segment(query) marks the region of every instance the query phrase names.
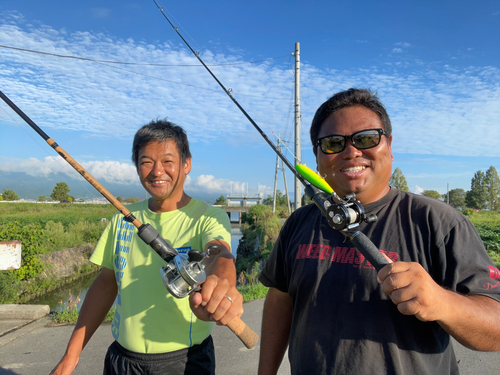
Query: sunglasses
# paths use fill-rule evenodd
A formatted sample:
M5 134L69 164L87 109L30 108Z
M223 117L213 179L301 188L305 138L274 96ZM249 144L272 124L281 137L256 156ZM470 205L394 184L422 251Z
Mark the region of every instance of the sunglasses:
M378 146L381 140L381 136L388 134L382 129L366 129L349 135L331 135L320 138L317 140L316 145L320 147L321 151L325 154L333 154L342 152L345 149L348 139L350 139L354 147L360 150L369 149Z

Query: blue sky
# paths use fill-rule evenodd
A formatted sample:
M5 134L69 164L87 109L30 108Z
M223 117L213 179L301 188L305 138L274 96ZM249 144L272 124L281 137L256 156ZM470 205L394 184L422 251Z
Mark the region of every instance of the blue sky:
M294 43L301 44L302 161L314 170L315 164L308 136L309 125L316 108L333 93L352 87L368 87L377 92L386 106L393 124L394 167L402 170L412 191L435 190L445 194L447 187L469 190L471 179L477 170L486 171L491 165L500 170L500 67L500 3L496 1L467 2L463 1L360 1L354 2L296 1L192 1L159 2L183 35L240 103L272 140L279 132L293 151ZM270 194L273 188L276 155L211 77L200 65L151 1L95 1L75 2L53 1L0 1L0 45L60 55L144 65L102 63L38 54L0 47L0 89L75 159L105 186L109 183L140 186L130 159L131 141L136 130L151 119L167 117L187 130L193 154L193 167L186 189L194 196L202 192L227 194L231 191ZM0 173L18 172L44 180L58 173L75 174L36 133L2 102L0 106ZM288 187L292 191L292 174L287 172ZM284 190L281 172L277 188ZM16 189L0 183L0 189Z

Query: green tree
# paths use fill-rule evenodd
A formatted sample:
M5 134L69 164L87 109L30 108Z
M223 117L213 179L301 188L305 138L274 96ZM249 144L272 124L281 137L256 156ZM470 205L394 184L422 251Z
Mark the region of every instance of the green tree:
M396 168L393 173L390 179L389 184L391 186L402 191L408 192L410 191L408 187L407 182L402 172L399 168Z
M491 210L496 210L500 209L500 179L497 172L495 167L491 166L486 172L484 181L485 185L487 199L487 207Z
M10 190L4 189L2 194L3 200L8 201L14 201L19 199L19 196L12 190Z
M54 200L59 201L64 200L68 200L70 190L68 185L64 182L61 182L57 183L53 190L52 194L49 196Z
M442 195L438 192L434 190L424 190L421 194L421 195L437 199L437 200L441 200L442 199Z
M214 204L217 205L226 205L226 200L224 196L222 195L218 198L217 198Z
M121 196L117 196L116 198L120 203L123 202L123 198Z
M458 209L459 208L464 208L465 206L465 201L466 193L464 189L456 188L458 189L453 189L448 192L449 194L449 204L453 207Z
M37 201L42 202L43 202L47 201L47 197L45 196L39 196L37 200Z
M276 206L287 206L287 199L286 195L279 190L277 190L276 195ZM268 195L267 198L264 199L262 203L264 205L272 206L273 204L273 199L274 199L272 195Z
M465 203L467 207L472 208L478 209L482 209L486 208L487 200L487 192L485 186L485 175L479 169L474 175L471 181L471 190L466 193Z

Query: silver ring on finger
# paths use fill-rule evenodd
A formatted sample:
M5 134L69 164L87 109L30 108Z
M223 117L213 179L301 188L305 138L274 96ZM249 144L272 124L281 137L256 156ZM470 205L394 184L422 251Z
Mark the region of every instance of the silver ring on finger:
M230 301L231 305L233 302L232 298L227 295L225 295L225 299L226 298Z

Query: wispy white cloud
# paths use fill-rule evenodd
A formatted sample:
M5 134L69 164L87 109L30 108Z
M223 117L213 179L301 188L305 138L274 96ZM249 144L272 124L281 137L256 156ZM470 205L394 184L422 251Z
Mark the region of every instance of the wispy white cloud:
M60 54L106 60L177 65L172 67L130 66L87 62L40 55L0 48L0 87L22 108L47 129L61 129L83 133L89 136L113 138L131 138L138 127L156 117L165 117L184 126L192 140L231 145L261 143L260 137L202 67L182 67L178 65L197 65L198 61L184 48L170 42L148 43L132 39L121 39L110 35L85 31L72 33L28 22L19 13L4 13L0 27L0 44ZM500 68L493 66L471 66L465 69L454 66L452 60L445 63L393 58L374 66L354 67L348 70L322 69L304 62L301 69L302 131L303 147L308 147L308 126L317 107L332 93L351 87L369 87L377 91L388 109L394 128L394 151L400 153L500 157L500 148L484 147L484 139L500 139L500 126L496 126L500 115ZM213 67L214 71L266 133L290 133L293 118L293 75L288 64L277 62ZM205 49L200 55L208 65L242 62L239 52L230 55ZM396 43L395 51L410 47L409 42ZM0 121L6 123L12 121L0 110ZM215 180L209 183L215 188L221 183ZM99 170L107 170L103 164Z

